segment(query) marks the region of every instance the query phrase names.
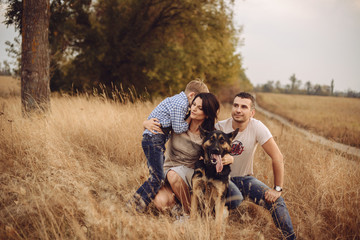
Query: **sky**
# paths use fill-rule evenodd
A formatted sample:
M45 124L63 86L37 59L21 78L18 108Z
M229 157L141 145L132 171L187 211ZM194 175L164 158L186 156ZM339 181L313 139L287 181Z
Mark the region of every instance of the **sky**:
M289 77L294 74L303 84L309 81L313 84L329 85L334 78L335 91L344 91L351 90L360 92L360 0L235 0L234 13L234 22L237 27L243 26L243 31L241 35L243 45L237 49L242 55L245 72L253 85L263 84L269 81L280 81L282 85L290 84ZM5 41L12 41L18 35L15 31L14 26L7 27L3 24L5 11L4 4L0 4L0 63L9 59L5 50Z
M235 0L234 21L236 26L244 26L241 36L244 45L239 50L243 58L243 65L246 70L245 72L253 85L263 84L269 81L280 81L281 85L290 84L289 78L293 74L302 81L302 87L308 80L311 84L330 85L333 78L336 91L345 91L349 90L360 91L360 0L239 0Z
M6 51L4 50L7 48L5 44L6 41L14 42L14 38L18 36L18 33L15 33L15 29L14 26L11 26L7 27L3 22L5 21L5 17L6 9L5 4L1 3L0 4L0 60L1 64L2 64L4 60L11 61L12 61L8 56Z

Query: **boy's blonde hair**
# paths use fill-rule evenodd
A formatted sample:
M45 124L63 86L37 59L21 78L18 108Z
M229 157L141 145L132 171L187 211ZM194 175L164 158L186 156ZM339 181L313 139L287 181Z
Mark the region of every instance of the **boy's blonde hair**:
M206 85L201 79L197 78L197 79L190 81L187 85L185 89L185 93L186 95L190 93L190 92L194 92L196 94L203 93L201 92L209 93L208 87Z

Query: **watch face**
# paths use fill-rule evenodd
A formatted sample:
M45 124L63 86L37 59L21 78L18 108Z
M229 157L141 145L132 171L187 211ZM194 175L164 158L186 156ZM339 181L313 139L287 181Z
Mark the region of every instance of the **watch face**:
M278 186L276 186L275 189L276 191L281 192L282 190L282 188Z

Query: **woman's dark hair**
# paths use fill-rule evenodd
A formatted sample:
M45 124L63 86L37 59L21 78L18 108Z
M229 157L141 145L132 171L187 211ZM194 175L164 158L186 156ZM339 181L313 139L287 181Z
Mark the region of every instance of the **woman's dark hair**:
M214 130L215 120L217 119L217 115L219 111L220 106L219 102L216 97L216 96L211 93L198 93L194 98L192 102L193 103L197 97L202 98L202 110L204 113L206 117L204 121L201 126L201 128L207 131L212 131Z

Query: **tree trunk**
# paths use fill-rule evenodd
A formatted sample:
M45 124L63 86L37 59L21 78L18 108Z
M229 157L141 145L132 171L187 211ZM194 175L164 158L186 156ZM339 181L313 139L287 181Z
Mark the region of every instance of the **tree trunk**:
M50 5L49 0L23 0L22 31L22 48L21 71L21 94L22 110L24 114L40 110L40 111L45 112L49 110L50 106L50 80L49 69L50 65L49 44L48 35L50 11Z

